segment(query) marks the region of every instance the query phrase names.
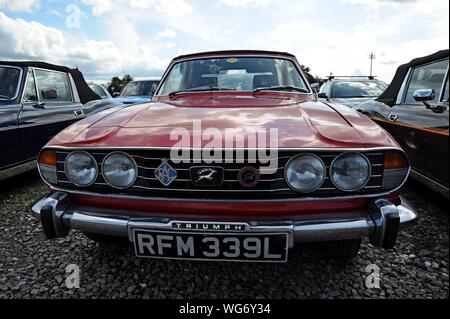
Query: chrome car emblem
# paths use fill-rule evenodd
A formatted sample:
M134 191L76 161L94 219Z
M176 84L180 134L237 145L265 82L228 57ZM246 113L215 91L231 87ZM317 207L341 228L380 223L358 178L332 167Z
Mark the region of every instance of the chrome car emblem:
M223 179L224 171L222 167L214 167L196 166L190 168L190 175L191 181L194 185L201 186L219 186L223 183Z
M165 186L169 186L177 177L177 172L169 163L168 165L168 160L165 158L162 159L162 163L155 171L155 177Z

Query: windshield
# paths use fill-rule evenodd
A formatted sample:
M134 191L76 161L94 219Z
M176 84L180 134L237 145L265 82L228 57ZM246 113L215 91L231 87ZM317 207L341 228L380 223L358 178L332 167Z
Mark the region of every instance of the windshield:
M157 87L158 81L132 81L134 82L129 82L120 95L123 96L150 96L151 94L152 86L155 85L154 89L155 88Z
M294 63L288 60L282 59L263 57L228 57L226 58L200 59L182 62L175 64L166 78L158 94L163 96L175 92L187 90L195 91L203 89L207 91L210 89L216 91L252 91L259 88L278 87L278 91L282 87L286 87L285 91L292 91L292 88L298 88L303 90L309 92L308 88Z
M0 66L0 99L11 99L16 97L18 87L20 78L20 70L12 67Z
M385 83L378 81L337 81L333 83L331 97L334 98L371 97L377 97L388 87Z

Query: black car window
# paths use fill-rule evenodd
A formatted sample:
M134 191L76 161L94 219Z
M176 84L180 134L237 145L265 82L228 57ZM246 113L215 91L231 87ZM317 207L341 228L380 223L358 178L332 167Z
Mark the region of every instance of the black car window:
M30 101L38 101L37 93L36 89L35 80L34 74L32 70L29 70L28 75L27 81L27 85L24 93L24 97L23 98L25 102Z
M387 86L384 82L378 81L355 81L334 81L332 87L331 98L347 98L370 97L377 97L385 90Z
M433 89L435 92L435 100L432 102L437 102L439 99L442 86L443 82L448 66L448 60L445 60L432 63L414 68L412 74L407 91L405 98L405 104L421 104L421 102L415 101L413 95L416 90L423 89Z
M20 77L20 70L17 68L8 67L4 66L0 66L0 99L10 99L15 97L16 95Z
M158 81L135 81L128 83L128 84L125 88L121 94L121 96L149 96L151 91L154 84L158 85Z
M39 96L41 101L56 102L71 102L72 98L69 80L67 74L65 73L43 70L35 70L36 80L38 91Z

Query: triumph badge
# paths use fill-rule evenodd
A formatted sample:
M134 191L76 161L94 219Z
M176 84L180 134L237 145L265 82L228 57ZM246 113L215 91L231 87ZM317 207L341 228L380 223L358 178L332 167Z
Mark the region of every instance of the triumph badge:
M169 186L177 177L177 172L169 163L168 165L168 160L165 158L162 159L162 163L155 171L155 177L165 186Z

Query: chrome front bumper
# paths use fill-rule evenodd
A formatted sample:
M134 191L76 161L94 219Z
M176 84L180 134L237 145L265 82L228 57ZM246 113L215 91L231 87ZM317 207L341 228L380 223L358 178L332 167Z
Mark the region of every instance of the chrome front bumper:
M303 215L300 220L260 221L244 222L246 232L286 232L290 234L289 246L292 247L297 242L314 242L353 239L369 237L374 246L386 248L392 248L395 244L397 234L400 228L411 223L417 219L417 215L406 201L402 199L402 205L396 206L384 198L372 200L366 211L348 212L350 213L341 212L317 215ZM174 230L173 225L177 221L166 218L131 218L123 214L100 212L94 209L76 207L71 204L69 196L62 192L56 192L40 200L33 205L31 210L33 215L41 221L45 234L48 239L66 236L71 228L84 232L106 235L133 238L129 235L132 228L166 229ZM200 224L211 224L212 221L194 221Z

